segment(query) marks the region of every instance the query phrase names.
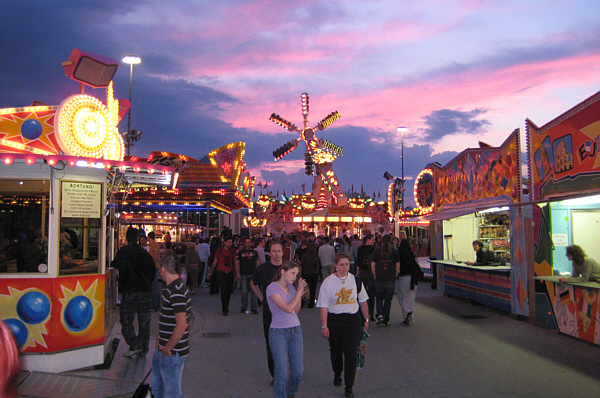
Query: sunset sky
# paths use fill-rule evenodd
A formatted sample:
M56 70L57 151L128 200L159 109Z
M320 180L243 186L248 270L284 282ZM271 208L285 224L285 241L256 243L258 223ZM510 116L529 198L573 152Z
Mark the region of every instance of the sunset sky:
M445 164L465 148L478 146L478 140L498 147L514 129L520 128L523 136L521 151L525 152L524 123L526 117L541 126L600 90L600 1L578 1L333 1L122 1L57 1L13 1L4 6L0 36L0 108L29 105L35 99L54 106L79 89L79 84L65 77L61 64L75 48L118 59L130 53L143 58L133 71L132 128L143 131L143 137L132 149L132 155L146 157L153 150L164 150L200 158L217 147L236 141L246 141L246 164L259 183L268 182L271 192L300 193L303 182L309 189L313 178L304 174L303 147L274 163L272 151L296 136L267 120L273 111L301 127L300 94L310 93L310 125L314 125L335 109L341 113L341 119L317 135L343 147L345 153L333 165L344 190L380 192L383 200L389 184L382 176L385 171L401 176L401 138L395 127L408 127L404 136L405 174L411 189L414 177L430 162ZM116 98L129 97L129 65L122 64L114 77ZM105 90L91 90L92 94L105 101ZM119 126L124 133L127 118Z

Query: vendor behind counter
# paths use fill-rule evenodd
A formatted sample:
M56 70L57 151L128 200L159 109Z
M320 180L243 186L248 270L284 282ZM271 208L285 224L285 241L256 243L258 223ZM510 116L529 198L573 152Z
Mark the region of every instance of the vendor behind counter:
M590 281L595 282L600 282L600 266L598 262L586 256L585 252L579 245L571 245L566 248L566 256L572 263L572 272L571 277L563 277L559 278L559 282L586 282Z

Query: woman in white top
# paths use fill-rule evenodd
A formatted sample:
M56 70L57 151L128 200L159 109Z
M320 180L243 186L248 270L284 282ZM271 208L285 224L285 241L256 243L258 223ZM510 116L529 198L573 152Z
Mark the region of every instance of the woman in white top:
M357 353L362 329L368 330L369 324L369 315L367 301L369 297L361 281L349 272L350 264L350 258L346 253L342 252L336 256L334 264L335 271L323 281L316 306L320 308L321 324L321 335L329 340L331 362L334 373L334 386L341 386L342 382L341 375L344 369L345 397L354 397L353 388L356 373L357 359Z

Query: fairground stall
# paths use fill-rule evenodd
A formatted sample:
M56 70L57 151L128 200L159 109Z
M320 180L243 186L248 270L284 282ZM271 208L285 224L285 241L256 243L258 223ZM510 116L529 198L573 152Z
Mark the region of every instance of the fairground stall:
M124 161L124 143L116 127L124 113L117 100L113 98L112 79L117 61L75 50L65 71L83 84L106 88L106 102L84 93L68 97L58 106L32 106L0 110L0 277L0 317L10 328L22 353L21 368L54 373L104 363L108 342L108 336L115 321L115 273L106 269L114 248L115 204L123 199L121 192L128 192L129 188L141 185L171 185L173 169L143 163Z
M206 238L212 235L218 235L224 226L231 228L234 234L241 234L241 216L237 217L231 212L253 206L250 201L254 193L254 185L255 177L251 176L244 161L245 151L245 143L241 141L228 144L213 150L200 159L184 155L157 151L152 151L149 157L137 160L159 167L172 167L177 171L177 188L161 187L147 187L130 190L129 196L121 207L122 214L121 219L123 223L136 225L148 232L152 230L156 231L159 242L168 230L174 242L182 242L195 235Z
M435 203L435 213L423 218L431 222L432 267L437 267L436 284L446 295L464 298L508 312L526 315L528 311L527 303L526 272L520 211L518 207L507 207L521 202L521 179L519 143L519 130L515 130L499 148L480 143L481 148L467 149L446 165L442 167L436 164L431 165L433 172ZM492 252L495 261L488 266L467 265L466 261L475 262L476 255L472 243L475 239L482 241L484 248Z
M562 333L600 345L600 316L598 309L600 302L600 284L596 282L558 283L558 277L571 275L571 263L566 257L566 246L579 245L590 259L600 263L600 91L540 128L531 121L527 119L528 161L531 193L533 204L533 259L535 278L535 320Z

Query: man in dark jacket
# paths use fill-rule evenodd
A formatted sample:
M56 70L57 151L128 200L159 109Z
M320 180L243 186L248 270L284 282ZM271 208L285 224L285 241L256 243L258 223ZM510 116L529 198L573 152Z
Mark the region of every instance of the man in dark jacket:
M468 261L464 264L475 266L482 266L499 265L494 263L495 259L494 253L484 247L482 240L474 240L473 243L473 247L476 253L476 261L474 262Z
M138 229L129 227L126 233L127 245L122 247L117 253L110 265L119 271L119 290L122 294L120 309L120 320L123 337L129 346L129 350L122 355L128 357L133 357L137 355L145 355L149 350L149 342L152 298L151 293L152 284L156 270L152 256L138 244L139 234ZM137 336L133 324L136 313L138 318L138 326L139 332Z

